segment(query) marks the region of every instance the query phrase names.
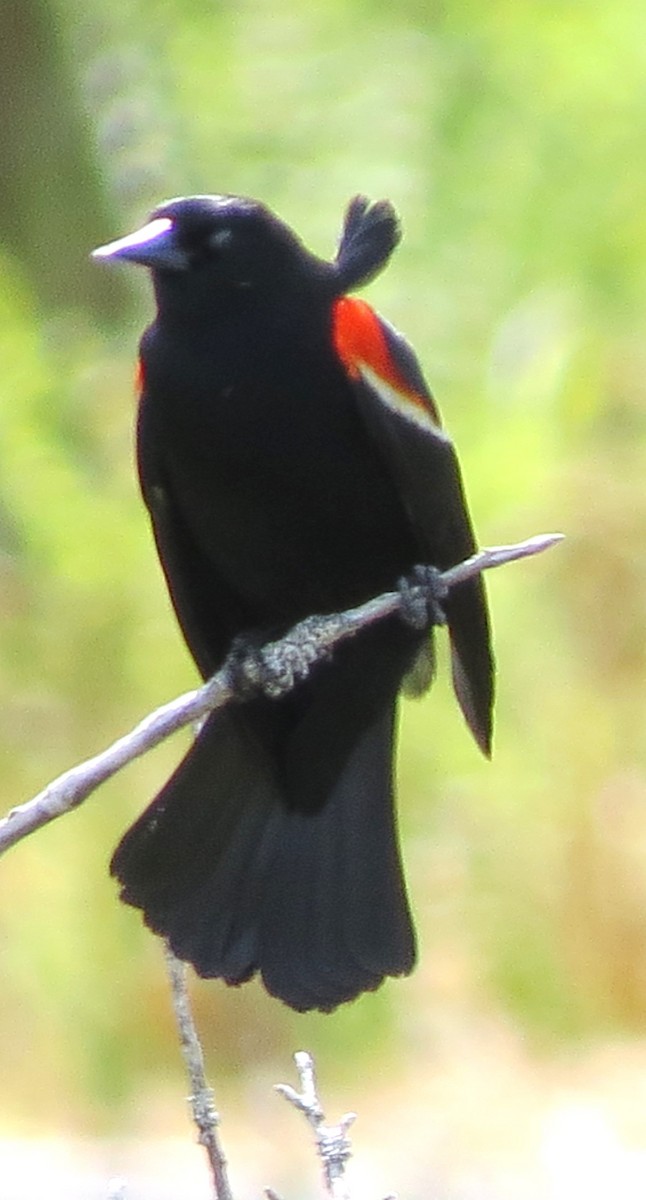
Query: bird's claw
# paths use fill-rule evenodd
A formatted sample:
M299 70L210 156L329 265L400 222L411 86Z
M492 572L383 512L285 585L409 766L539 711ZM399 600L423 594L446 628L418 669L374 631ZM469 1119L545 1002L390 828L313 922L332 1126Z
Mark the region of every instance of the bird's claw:
M284 638L278 643L261 642L255 635L243 635L234 639L227 661L227 668L233 689L238 699L245 700L260 694L272 699L278 699L292 691L294 687L308 677L313 666L331 653L322 648L315 635L316 631L303 622L295 635Z
M437 625L445 625L447 620L443 605L449 590L443 579L442 573L438 568L428 565L416 565L408 576L402 577L398 582L398 590L400 597L400 613L403 621L414 629L422 631Z

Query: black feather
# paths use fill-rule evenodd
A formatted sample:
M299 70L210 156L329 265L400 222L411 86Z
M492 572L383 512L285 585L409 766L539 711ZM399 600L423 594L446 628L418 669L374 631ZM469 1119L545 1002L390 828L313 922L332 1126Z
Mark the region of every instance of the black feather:
M383 269L401 238L401 230L399 220L392 204L386 200L371 202L365 196L359 195L351 200L346 211L335 263L339 291L344 292L353 290L365 285Z

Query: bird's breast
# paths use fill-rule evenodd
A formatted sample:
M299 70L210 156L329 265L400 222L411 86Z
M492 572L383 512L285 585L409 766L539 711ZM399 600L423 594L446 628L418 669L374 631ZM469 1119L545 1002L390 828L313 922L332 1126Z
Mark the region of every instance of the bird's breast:
M415 558L413 536L400 498L355 405L353 388L331 353L304 353L302 343L262 354L258 345L250 346L247 355L220 353L191 354L190 370L171 360L162 371L160 361L146 371L146 418L141 427L141 437L155 439L157 458L163 461L167 484L198 547L247 601L284 611L291 619L310 612L347 606L390 586Z

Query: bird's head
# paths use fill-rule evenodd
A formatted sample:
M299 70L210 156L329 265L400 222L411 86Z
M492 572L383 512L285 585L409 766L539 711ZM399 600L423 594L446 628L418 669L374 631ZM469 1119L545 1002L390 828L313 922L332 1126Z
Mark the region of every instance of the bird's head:
M262 204L250 199L225 195L221 196L197 196L173 199L157 207L142 228L94 251L93 257L104 260L121 260L143 265L151 269L157 281L165 279L168 284L190 274L193 286L199 275L212 287L241 288L266 288L278 272L283 276L294 272L305 257L316 262L291 230Z

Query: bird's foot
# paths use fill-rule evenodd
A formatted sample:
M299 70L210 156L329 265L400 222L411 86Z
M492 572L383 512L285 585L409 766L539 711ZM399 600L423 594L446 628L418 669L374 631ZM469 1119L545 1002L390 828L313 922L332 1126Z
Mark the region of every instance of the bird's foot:
M398 582L398 590L400 597L400 614L403 621L414 629L422 631L437 625L445 625L447 620L443 605L449 591L438 568L428 565L416 565L408 576L402 577Z
M312 617L303 621L283 638L275 642L268 642L256 634L241 635L234 639L226 664L234 692L239 699L246 700L260 694L272 699L278 699L292 691L295 686L307 678L315 664L330 656L331 651L321 644L320 627L325 618Z

